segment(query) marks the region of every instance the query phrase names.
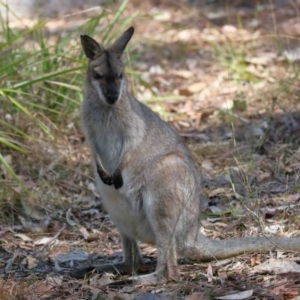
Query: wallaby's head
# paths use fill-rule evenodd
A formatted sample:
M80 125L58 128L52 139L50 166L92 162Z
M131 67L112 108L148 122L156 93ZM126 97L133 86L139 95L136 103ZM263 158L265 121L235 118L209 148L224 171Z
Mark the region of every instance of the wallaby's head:
M89 60L89 64L87 74L88 84L96 91L99 96L100 100L110 105L114 105L121 98L124 82L124 68L121 57L126 47L134 32L134 28L132 26L126 31L108 48L104 48L93 39L86 35L81 35L81 42L85 55Z

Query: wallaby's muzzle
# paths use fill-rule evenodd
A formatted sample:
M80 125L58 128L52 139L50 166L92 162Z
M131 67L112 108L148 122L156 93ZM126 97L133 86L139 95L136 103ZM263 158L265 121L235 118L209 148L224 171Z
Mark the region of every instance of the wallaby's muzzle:
M113 105L118 101L119 97L119 92L109 92L108 94L107 92L106 99L107 103L111 105Z

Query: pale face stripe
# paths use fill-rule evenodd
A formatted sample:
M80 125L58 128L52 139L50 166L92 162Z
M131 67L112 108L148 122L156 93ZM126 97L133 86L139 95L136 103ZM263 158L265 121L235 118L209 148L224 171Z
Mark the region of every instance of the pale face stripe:
M103 101L106 102L106 99L102 91L101 86L102 85L99 85L98 81L93 80L92 83L92 84L97 91L98 93L99 98ZM123 89L124 85L124 79L122 79L121 82L120 86L119 95L118 99L116 103L119 101L122 96Z

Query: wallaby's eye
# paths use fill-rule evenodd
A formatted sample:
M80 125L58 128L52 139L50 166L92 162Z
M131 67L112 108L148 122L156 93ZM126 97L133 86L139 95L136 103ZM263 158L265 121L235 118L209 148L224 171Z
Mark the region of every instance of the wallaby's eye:
M117 75L118 80L119 79L122 79L123 77L123 73L121 73Z
M96 72L95 71L93 75L94 79L98 80L103 79L103 75L100 74Z

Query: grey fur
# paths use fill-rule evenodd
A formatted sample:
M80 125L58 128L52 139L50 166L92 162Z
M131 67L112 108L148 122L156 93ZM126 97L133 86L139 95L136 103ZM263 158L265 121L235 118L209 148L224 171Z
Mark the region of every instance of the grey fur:
M109 48L97 52L97 43L90 40L82 46L90 59L85 87L85 99L82 105L81 115L83 128L94 158L95 178L97 189L110 216L121 236L124 254L124 263L115 265L111 267L129 271L134 270L142 261L139 251L138 241L156 244L158 251L158 260L155 272L147 275L137 276L132 277L135 283L156 283L169 277L176 278L177 255L186 256L201 260L222 259L245 252L262 251L278 248L286 250L300 250L300 238L267 238L263 237L232 240L212 240L201 234L199 230L200 202L200 191L201 187L200 178L189 151L177 133L148 108L136 99L128 92L126 76L124 75L116 93L120 95L118 100L112 104L107 103L105 96L100 93L97 84L102 92L106 90L107 79L112 77L116 80L116 74L123 73L123 64L119 58L125 48L133 33L133 29L129 29ZM117 189L112 185L105 184L98 175L96 166L98 161L110 177L119 169L123 181L121 187ZM95 68L104 76L96 85L92 75ZM109 266L99 266L98 270L106 270ZM107 56L103 56L105 51L109 52ZM110 67L109 73L106 66ZM94 57L91 53L97 53Z

